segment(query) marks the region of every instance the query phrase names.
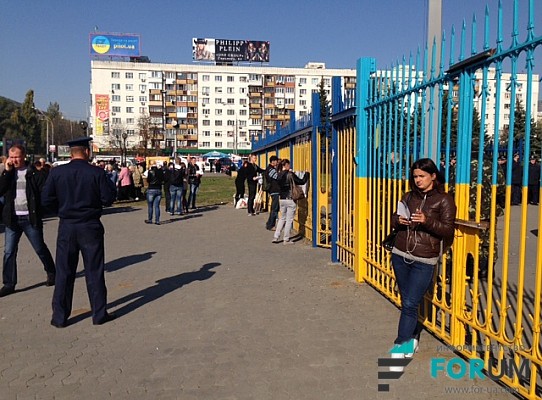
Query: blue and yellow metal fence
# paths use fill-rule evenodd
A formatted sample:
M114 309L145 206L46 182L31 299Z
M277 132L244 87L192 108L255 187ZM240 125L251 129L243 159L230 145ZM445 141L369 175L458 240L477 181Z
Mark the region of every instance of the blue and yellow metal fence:
M408 191L409 166L418 158L429 157L440 163L448 190L453 194L458 208L454 245L443 256L436 272L434 289L426 297L420 318L427 329L467 358L480 358L487 371L527 399L542 399L542 353L541 332L542 308L542 209L528 197L529 177L534 173L528 157L542 158L542 121L535 121L540 79L534 60L542 61L539 53L542 37L535 35L534 1L521 2L528 26L524 36L519 33L520 1L514 0L507 11L499 0L496 10L495 41L490 38L490 9L486 8L483 20L482 39L478 38L478 23L475 16L468 31L466 23L441 41L400 60L383 70L378 70L375 59L363 58L358 61L355 94L342 89L340 77L333 78L331 126L321 126L318 96L313 94L311 116L295 122L254 142L254 150L267 160L271 153L292 160L295 169L311 171L310 199L299 207L296 228L316 246L330 247L332 261L342 263L353 271L357 281L369 284L400 307L400 299L389 257L380 244L390 230L390 219L402 194ZM511 43L504 43L504 15L511 17ZM511 364L530 367L519 373L510 368ZM522 157L516 165L512 161L517 152ZM542 194L539 181L535 188Z

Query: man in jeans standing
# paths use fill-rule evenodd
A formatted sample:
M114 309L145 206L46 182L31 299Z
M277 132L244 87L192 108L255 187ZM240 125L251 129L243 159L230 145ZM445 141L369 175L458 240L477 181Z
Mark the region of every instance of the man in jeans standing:
M188 200L187 209L189 206L192 210L196 210L196 197L199 186L200 185L202 172L199 167L196 163L196 158L192 157L188 166L188 182L190 190Z
M5 204L2 214L3 220L6 226L5 231L5 245L3 263L3 286L0 290L0 298L14 293L17 280L17 260L18 244L24 232L42 263L47 274L46 286L53 286L55 282L56 269L53 259L43 237L42 209L41 204L41 191L45 182L44 176L25 162L26 151L24 147L16 144L9 149L9 156L6 160L4 170L0 176L0 196L3 195Z
M280 205L279 198L280 188L277 180L278 176L277 168L278 156L271 156L269 161L270 163L265 172L265 177L267 184L268 189L267 190L271 198L271 205L270 210L269 217L266 224L266 229L271 230L275 227L276 219L277 221Z

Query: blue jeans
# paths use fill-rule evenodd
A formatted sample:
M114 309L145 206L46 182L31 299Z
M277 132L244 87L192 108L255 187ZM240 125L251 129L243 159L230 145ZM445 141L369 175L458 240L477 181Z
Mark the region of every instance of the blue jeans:
M155 216L155 222L160 222L160 204L162 193L160 189L147 189L148 215L148 220L152 222L153 216L153 209Z
M171 185L170 188L170 194L171 196L169 209L171 214L175 213L182 214L182 204L183 190L182 186L177 186ZM175 202L177 205L177 207L175 207Z
M276 220L277 220L280 207L280 203L279 194L277 193L272 193L271 195L270 193L271 200L271 204L269 217L266 226L267 229L271 229L275 226Z
M199 184L190 183L190 192L189 194L187 207L196 208L195 203L196 205L196 197L199 186Z
M424 295L431 285L434 272L434 265L425 264L420 262L409 260L405 261L403 257L392 253L391 259L397 282L401 296L402 304L401 312L398 329L398 335L394 343L401 344L417 337L421 331L422 327L418 322L418 309L423 299Z
M11 228L7 226L5 228L5 248L3 262L3 285L14 288L17 283L17 261L18 245L23 232L27 237L39 258L44 266L45 271L50 274L55 274L55 265L51 254L47 246L44 241L43 234L43 229L32 226L28 217L17 217L17 224Z

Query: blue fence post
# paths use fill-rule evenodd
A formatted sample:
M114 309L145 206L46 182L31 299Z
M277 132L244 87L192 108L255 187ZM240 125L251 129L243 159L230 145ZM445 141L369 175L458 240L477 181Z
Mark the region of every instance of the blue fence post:
M337 161L338 147L339 142L338 137L338 133L334 125L332 125L331 154L331 181L332 199L338 199L339 194L338 185L339 166ZM338 216L338 201L332 201L331 212L331 262L339 262L338 255L338 245L337 247L339 225ZM332 114L336 114L343 110L344 107L342 97L341 77L332 77Z
M321 125L320 114L321 113L320 104L319 93L312 93L312 99L311 97L312 104L313 122L311 138L311 151L312 155L311 166L312 173L310 178L311 182L312 214L312 247L317 247L318 231L318 225L320 221L320 215L318 209L318 189L319 161L320 155L318 152L319 134L319 129Z

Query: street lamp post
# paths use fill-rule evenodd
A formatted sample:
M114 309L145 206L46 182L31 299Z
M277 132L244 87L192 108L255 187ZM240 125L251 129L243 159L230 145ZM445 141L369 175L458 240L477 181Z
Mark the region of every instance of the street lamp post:
M127 150L126 141L128 136L127 132L123 132L122 134L123 144L123 149L124 147L123 154L123 159L124 159L122 163L125 165L127 160Z
M161 91L162 97L162 130L164 141L164 146L165 148L167 143L166 136L166 104L165 99L166 91L164 87Z
M54 142L54 125L50 117L48 116L40 110L36 108L35 109L46 121L46 153L48 161L52 161L50 160L49 143L49 123L51 124L51 128L53 140Z

